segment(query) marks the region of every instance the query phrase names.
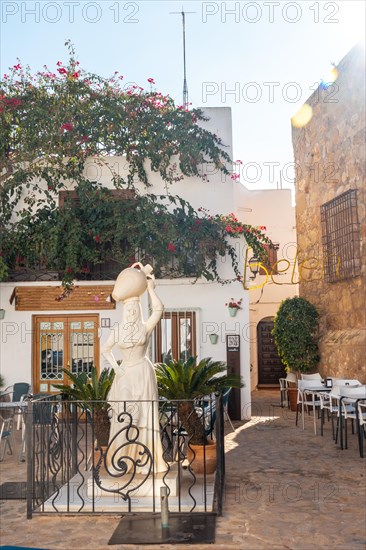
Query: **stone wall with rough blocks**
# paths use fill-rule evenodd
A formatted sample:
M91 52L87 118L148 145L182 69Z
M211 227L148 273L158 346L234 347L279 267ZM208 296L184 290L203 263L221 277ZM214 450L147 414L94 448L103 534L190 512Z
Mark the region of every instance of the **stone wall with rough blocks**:
M365 158L365 51L360 47L354 47L337 66L338 76L334 86L316 90L306 103L313 108L313 115L309 123L303 128L293 128L293 137L294 156L297 170L296 183L296 219L299 256L300 295L315 305L320 314L320 347L321 359L318 370L324 375L351 378L356 378L366 384L366 238L365 191L366 181ZM357 189L358 215L360 227L361 251L361 275L354 278L329 284L324 278L322 264L323 259L320 214L320 206L350 189Z

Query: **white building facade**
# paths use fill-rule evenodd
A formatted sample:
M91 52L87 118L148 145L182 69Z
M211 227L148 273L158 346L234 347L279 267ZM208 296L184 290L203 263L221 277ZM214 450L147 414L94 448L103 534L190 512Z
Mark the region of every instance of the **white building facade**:
M34 393L54 392L52 383L60 383L57 373L60 366L93 364L102 368L106 365L100 355L100 350L113 328L121 319L122 305L117 303L115 308L103 309L114 281L78 281L73 303L66 298L52 310L52 300L44 310L43 292L61 292L60 281L14 281L1 284L0 307L5 310L5 318L0 322L1 336L1 370L6 386L22 381L31 383ZM178 347L179 354L192 353L200 359L207 357L227 362L228 336L236 335L241 345L236 348L238 368L246 386L240 390L240 418L245 419L251 418L250 391L259 383L253 344L256 323L261 319L274 314L282 297L290 287L265 285L265 300L253 307L258 291L245 290L239 280L226 285L204 280L182 278L156 280L156 291L166 308L159 333L153 339L150 350L151 360L156 361L171 354L173 346ZM152 186L148 191L157 194L170 193L181 197L197 209L202 207L214 214L236 213L241 221L255 225L266 225L270 230L268 235L278 242L294 242L292 212L288 204L289 192L250 192L238 183L218 172L208 170L209 181L203 181L199 178L186 178L168 189L157 173L148 173ZM228 153L232 157L231 113L229 108L205 109L210 119L205 127L220 136ZM86 178L100 181L104 186L112 188L111 171L90 159L85 168ZM222 279L234 279L230 257L219 258L219 273ZM244 237L233 240L237 249L243 274L247 247ZM231 298L242 299L242 307L234 318L230 316L226 305ZM109 160L122 174L125 163L124 158L113 158ZM87 310L73 304L79 294L86 300L90 299ZM145 320L149 313L147 297L141 300ZM273 207L275 196L279 207L284 209L280 217ZM213 344L208 336L214 332L218 335L217 343ZM24 296L28 299L28 306L21 307ZM53 374L46 365L55 365ZM264 207L263 196L269 205ZM248 278L246 286L252 284Z
M272 336L270 332L273 326L273 319L282 300L298 295L297 252L295 218L295 209L291 202L291 189L281 189L249 190L242 186L236 186L236 209L238 218L241 222L257 226L264 226L268 236L277 247L277 252L270 254L269 263L265 268L261 268L255 278L249 281L247 286L249 295L249 326L245 333L245 338L250 341L250 372L251 388L277 386L279 375L284 375L284 368L279 360Z

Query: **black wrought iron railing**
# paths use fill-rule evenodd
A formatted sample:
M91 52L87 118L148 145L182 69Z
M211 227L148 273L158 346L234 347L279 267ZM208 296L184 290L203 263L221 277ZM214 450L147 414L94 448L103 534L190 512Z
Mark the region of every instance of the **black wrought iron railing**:
M29 401L26 422L28 472L27 477L27 518L39 513L75 514L160 512L160 487L167 488L170 512L221 512L225 470L224 463L224 432L222 395L211 396L203 401L124 401L109 403L94 401L83 402L65 400L61 395L37 396Z

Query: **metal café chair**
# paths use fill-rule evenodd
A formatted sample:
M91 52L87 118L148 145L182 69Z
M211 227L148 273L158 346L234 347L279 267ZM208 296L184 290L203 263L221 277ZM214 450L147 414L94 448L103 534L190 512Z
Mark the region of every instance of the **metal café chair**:
M13 430L13 415L10 416L4 419L1 415L0 418L0 462L4 461L6 451L8 448L8 454L13 454L14 441Z
M281 407L283 407L287 399L288 406L289 408L289 400L288 393L287 391L290 385L290 384L297 385L297 378L295 373L288 373L286 377L287 378L280 378L279 381L280 387L280 391Z
M339 420L338 420L340 435L340 441L341 449L343 449L343 422L344 420L345 443L345 448L348 449L347 426L347 420L352 419L352 434L353 432L353 421L356 420L356 425L360 445L360 426L358 414L358 405L359 401L363 402L366 401L366 385L362 385L360 386L340 386L339 411ZM361 455L361 448L360 453Z
M363 448L363 441L366 437L366 401L364 402L359 401L358 404L358 408L359 430L359 445L360 457L362 458L364 457Z
M19 382L5 388L4 392L1 393L1 397L8 397L10 402L16 402L22 403L26 398L29 393L30 389L30 383ZM23 422L23 413L22 408L15 408L14 413L17 417L17 427L18 431L21 427Z
M321 377L320 373L315 373L311 374L301 374L301 379L304 380L317 380L320 382L322 379L322 375Z
M349 387L361 386L361 382L355 379L346 379L336 378L332 378L333 387L334 386L351 386Z
M332 427L332 434L333 440L335 440L334 415L338 418L339 412L339 386L334 385L329 392L322 391L318 394L320 399L321 421L321 436L323 436L324 430L324 423L325 409L328 414L328 421L331 417Z
M302 425L303 431L305 428L305 420L304 416L305 408L309 411L309 406L312 406L313 412L314 434L316 435L317 432L316 427L316 409L320 410L321 405L321 401L318 394L319 391L322 391L321 385L319 379L313 379L309 380L299 380L298 383L297 409L296 412L296 425L298 424L298 420L299 408L301 408L302 421ZM311 401L307 401L307 395L311 396Z
M226 388L228 389L224 390L222 395L223 399L223 400L224 420L229 422L230 426L235 433L236 430L232 423L231 419L228 412L228 406L229 396L232 388Z
M205 436L212 439L214 435L214 428L217 414L216 407L216 398L214 393L209 396L207 396L202 400L198 400L194 406L194 409L197 415L202 421L202 429ZM173 446L173 451L172 455L174 461L185 459L187 454L188 434L185 427L182 424L178 412L174 415L172 436L174 441ZM223 398L225 398L227 404L229 395L231 388L227 388L223 393ZM236 430L231 423L230 418L227 413L227 417L234 431ZM223 399L224 413L225 418L225 401Z
M332 402L329 406L331 410L332 418L332 428L333 438L336 444L338 441L338 436L340 424L340 387L353 387L362 385L358 380L353 379L331 378L332 380L333 389L330 395L332 395ZM334 430L334 424L333 417L335 413L337 417L337 424L336 433Z

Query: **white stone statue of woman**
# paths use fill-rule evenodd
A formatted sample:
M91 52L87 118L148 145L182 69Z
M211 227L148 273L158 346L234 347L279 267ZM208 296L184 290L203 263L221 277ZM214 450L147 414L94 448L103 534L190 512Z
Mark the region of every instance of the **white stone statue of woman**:
M155 473L166 471L167 467L162 455L163 454L160 433L158 407L158 394L156 378L154 368L146 354L151 334L161 317L164 308L162 303L154 291L155 283L151 265L134 264L133 266L122 271L116 281L112 296L116 301L123 303L122 321L119 323L118 330L113 330L105 345L102 349L102 354L114 369L116 374L108 399L112 410L111 427L107 462L112 461L110 467L113 472L120 455L125 463L128 471L132 469L133 463L140 460L141 446L134 444L126 445L126 432L122 432L119 436L115 437L123 426L118 420L118 414L125 410L123 402L126 402L126 410L132 414L132 422L139 430L137 441L148 448L153 456ZM147 290L149 294L152 310L151 316L144 323L140 301L140 296ZM116 345L120 348L122 355L122 364L118 364L111 350ZM144 469L144 464L136 469L137 473L146 473L149 463ZM140 266L141 270L135 269L136 265ZM135 435L137 430L130 430ZM125 461L126 456L131 457Z

